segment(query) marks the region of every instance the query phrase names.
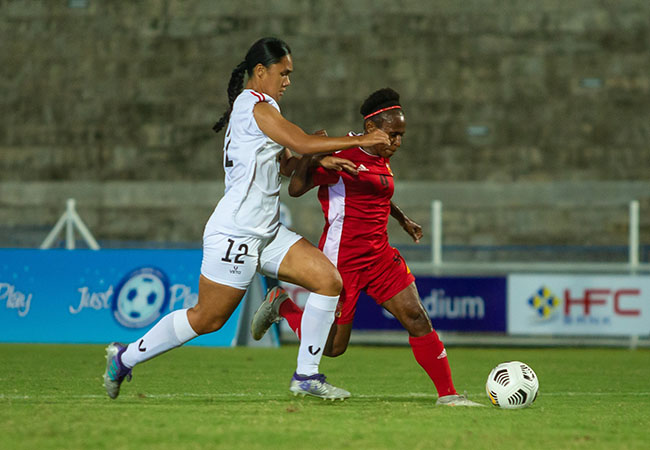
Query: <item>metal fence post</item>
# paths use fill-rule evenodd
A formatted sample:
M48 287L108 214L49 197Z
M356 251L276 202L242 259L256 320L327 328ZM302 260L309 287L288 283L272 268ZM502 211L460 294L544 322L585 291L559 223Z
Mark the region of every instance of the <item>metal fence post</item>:
M629 202L629 262L631 270L639 267L639 203L636 199Z
M75 249L74 226L73 216L73 212L75 209L76 200L71 198L67 199L66 208L66 249L71 250Z
M432 223L431 227L432 239L432 259L433 265L439 267L442 263L442 221L441 217L442 211L442 203L439 199L432 202Z

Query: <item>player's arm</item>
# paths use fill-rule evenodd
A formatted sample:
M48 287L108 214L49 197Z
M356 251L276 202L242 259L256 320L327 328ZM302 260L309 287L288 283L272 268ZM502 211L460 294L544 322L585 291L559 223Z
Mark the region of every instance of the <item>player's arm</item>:
M369 133L357 136L332 137L306 134L301 128L284 118L273 106L266 102L260 102L255 105L253 112L258 127L270 138L275 142L303 155L330 153L337 150L358 146L370 146L382 143L390 146L389 136L381 130L376 129Z
M391 207L391 216L395 218L400 224L403 228L412 238L418 244L423 235L422 227L407 216L403 212L400 208L391 201L390 205Z
M295 170L292 175L288 189L289 193L292 197L299 197L313 188L316 184L314 181L313 173L319 167L336 172L345 171L354 175L359 174L356 166L353 162L346 159L330 155L324 156L320 155L303 156L299 161ZM332 183L339 175L328 175L328 177L332 177L331 181ZM327 178L322 176L319 178Z
M297 167L299 162L301 158L300 155L294 155L289 149L285 147L280 155L280 173L284 176L290 177L294 172Z
M298 162L295 169L292 174L288 188L289 195L293 197L299 197L314 187L312 171L317 165L317 161L318 157L312 156L303 156Z
M293 154L286 146L280 156L280 173L284 176L290 177L295 171L302 156L298 154ZM327 136L326 130L322 129L312 133L315 135L323 136Z

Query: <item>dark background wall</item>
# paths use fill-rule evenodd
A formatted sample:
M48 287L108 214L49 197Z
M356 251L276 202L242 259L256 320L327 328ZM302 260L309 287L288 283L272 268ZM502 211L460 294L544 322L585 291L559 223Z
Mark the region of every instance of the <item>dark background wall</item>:
M641 200L643 240L650 243L650 2L643 0L606 0L340 1L262 1L152 0L135 2L86 0L12 1L0 1L0 230L3 245L21 245L55 222L68 196L77 197L80 212L98 238L198 242L205 221L222 190L221 137L210 129L226 106L226 88L230 72L257 38L271 34L282 38L292 47L295 70L290 88L281 105L284 115L307 131L325 127L333 135L361 129L358 106L371 91L388 85L400 91L408 122L404 144L391 163L398 182L396 197L414 218L428 226L430 199L444 200L446 243L509 244L624 244L627 236L626 201ZM297 219L296 228L314 240L318 235L322 220L314 197L289 202ZM391 228L394 239L407 241Z

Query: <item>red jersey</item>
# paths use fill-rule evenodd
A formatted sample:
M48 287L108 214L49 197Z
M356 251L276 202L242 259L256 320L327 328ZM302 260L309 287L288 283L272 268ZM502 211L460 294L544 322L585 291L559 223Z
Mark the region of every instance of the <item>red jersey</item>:
M336 152L335 156L351 160L357 167L358 175L353 175L343 171L328 170L320 167L313 171L312 176L315 185L319 185L318 196L325 218L325 226L318 246L328 258L342 271L356 270L372 264L378 255L389 246L387 231L387 224L390 213L390 203L394 190L393 176L387 158L370 154L357 147Z

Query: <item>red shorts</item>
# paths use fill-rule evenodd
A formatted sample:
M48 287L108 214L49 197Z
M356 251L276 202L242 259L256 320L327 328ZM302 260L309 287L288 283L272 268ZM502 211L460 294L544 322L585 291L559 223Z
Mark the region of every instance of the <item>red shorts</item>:
M359 295L362 290L375 300L378 305L392 298L412 283L415 279L398 250L388 246L387 249L379 255L372 264L357 270L346 272L344 267L338 268L343 281L343 288L340 296L335 315L335 323L340 324L352 323Z

